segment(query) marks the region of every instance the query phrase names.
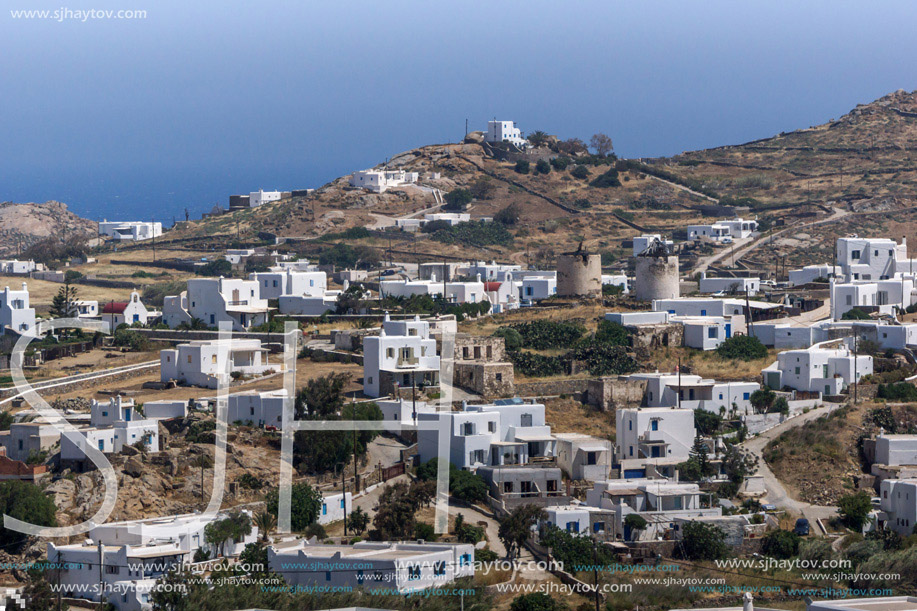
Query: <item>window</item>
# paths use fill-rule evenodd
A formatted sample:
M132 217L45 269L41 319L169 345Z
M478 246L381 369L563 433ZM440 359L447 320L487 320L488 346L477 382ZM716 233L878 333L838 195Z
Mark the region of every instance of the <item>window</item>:
M701 316L705 316L707 315L707 311L706 309L702 309L701 312Z
M628 421L628 429L629 431L633 429L632 428L633 421Z
M800 373L800 367L795 367L795 375L799 375Z
M708 330L707 334L708 338L715 339L717 338L718 334L718 330L716 327L710 326L712 327L708 327Z
M855 250L851 251L851 259L854 260L859 260L861 256L861 251L859 250Z
M750 394L749 392L745 392L744 394L743 392L743 400L749 400L750 396Z
M586 465L596 465L597 463L597 459L598 453L596 452L588 452L587 455Z
M340 501L340 505L341 509L345 509L345 500L343 497Z
M419 566L416 565L408 567L408 580L419 580L421 571Z
M213 364L217 364L217 356L215 353L211 358L211 363Z
M439 561L434 566L434 576L444 576L446 572L445 569L445 561Z
M325 580L326 582L330 582L331 580L331 571L326 571L325 574Z
M192 361L192 359L191 355L188 355L187 358L187 362L189 365Z
M463 554L460 558L460 566L465 566L471 563L471 555L466 553L467 554Z
M389 358L394 358L394 349L392 348L387 348L386 353L386 357Z
M109 565L105 566L105 570L106 574L119 574L120 567L116 565L113 566Z
M491 421L489 422L488 423L488 432L492 432L491 433L495 432L495 422Z
M658 431L658 420L653 420L651 423L651 430L656 431Z
M323 503L322 506L322 515L327 515L327 504Z

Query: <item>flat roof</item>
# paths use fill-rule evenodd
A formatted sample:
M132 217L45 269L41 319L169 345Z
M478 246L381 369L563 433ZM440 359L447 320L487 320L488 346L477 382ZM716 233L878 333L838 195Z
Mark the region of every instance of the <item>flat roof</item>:
M894 596L892 597L866 598L825 601L815 601L811 605L824 609L859 609L873 611L917 611L917 598L908 596Z

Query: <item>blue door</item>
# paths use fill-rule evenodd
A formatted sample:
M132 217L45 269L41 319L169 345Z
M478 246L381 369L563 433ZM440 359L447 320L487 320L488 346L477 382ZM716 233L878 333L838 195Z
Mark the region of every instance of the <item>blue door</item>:
M104 440L99 440L98 443L98 449L101 451L105 450L104 449Z
M728 340L731 336L731 323L726 323L725 326L725 336Z

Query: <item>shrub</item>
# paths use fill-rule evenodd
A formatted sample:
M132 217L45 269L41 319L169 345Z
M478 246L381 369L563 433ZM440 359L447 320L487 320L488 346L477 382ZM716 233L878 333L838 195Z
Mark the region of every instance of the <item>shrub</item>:
M510 611L567 611L568 607L566 603L559 597L553 597L543 593L535 592L534 593L519 595L511 602Z
M724 341L717 349L717 354L721 357L727 359L734 359L746 361L761 359L767 356L767 349L757 337L745 335L736 335Z
M529 161L525 160L518 160L515 165L514 171L518 173L526 175L530 173L530 165Z
M522 347L523 343L523 339L520 333L515 329L507 327L501 327L495 331L493 335L497 337L503 337L505 342L505 348L509 351L515 351Z
M594 340L582 343L568 354L574 360L584 362L590 374L595 376L620 375L635 372L638 368L638 364L625 350L622 346L618 346L600 343Z
M549 174L551 171L551 166L545 159L541 159L536 162L535 170L536 174Z
M906 382L899 382L891 384L880 384L877 389L877 397L889 400L901 402L917 402L917 386ZM880 426L885 424L876 424Z
M580 324L572 322L540 320L512 324L508 327L515 330L521 335L524 347L540 350L569 347L583 336L585 330Z
M458 188L446 194L445 198L446 204L443 208L454 211L463 210L473 199L472 193L468 189Z
M571 176L581 180L585 180L589 178L590 174L588 168L584 165L576 165L571 172Z
M596 341L610 345L625 346L629 345L629 337L630 335L624 326L618 323L606 320L604 320L599 323L595 336Z
M870 495L863 491L856 492L858 493L843 496L838 501L838 513L843 523L850 528L859 532L865 524L872 509Z
M871 318L869 314L863 310L859 308L854 307L843 314L842 317L843 320L870 320Z
M432 525L422 522L415 523L414 535L415 539L421 539L430 542L434 542L438 539L438 535L434 532L434 528Z
M682 538L681 545L676 548L688 560L716 560L726 557L727 547L725 541L726 535L720 528L714 525L701 522L686 522L682 527Z
M565 374L567 368L565 359L558 356L547 356L528 352L516 351L508 354L517 372L529 377L546 377Z
M477 221L459 223L446 229L439 230L431 235L434 240L447 244L464 244L472 246L507 245L513 243L513 236L501 223Z
M570 157L563 156L559 156L552 159L550 163L555 169L561 171L565 170L570 165L571 161Z
M612 168L601 174L590 182L591 186L599 188L609 188L621 186L617 169Z
M801 539L795 532L784 530L774 530L766 534L762 543L762 549L763 553L769 556L780 559L787 559L796 556L798 553Z
M513 203L497 212L494 216L493 221L509 226L515 225L519 221L520 215L519 207Z

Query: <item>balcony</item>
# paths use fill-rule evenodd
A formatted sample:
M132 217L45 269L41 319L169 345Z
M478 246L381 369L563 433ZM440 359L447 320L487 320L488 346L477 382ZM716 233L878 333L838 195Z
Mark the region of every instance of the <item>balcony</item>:
M246 306L249 304L248 300L229 300L228 302L227 300L227 305L232 306Z
M396 363L396 367L400 369L409 368L416 368L419 363L419 358L415 356L403 357L405 356L399 356Z

